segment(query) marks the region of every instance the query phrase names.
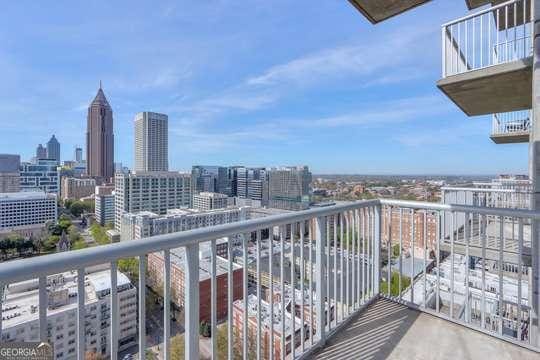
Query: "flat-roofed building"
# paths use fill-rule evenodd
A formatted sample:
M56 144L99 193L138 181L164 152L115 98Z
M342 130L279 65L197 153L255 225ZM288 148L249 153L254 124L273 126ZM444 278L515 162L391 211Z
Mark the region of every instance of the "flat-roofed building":
M127 173L117 172L115 175L115 228L121 232L122 215L127 212L132 213L136 213L142 211L149 211L159 214L164 214L170 209L175 209L183 207L189 207L191 204L191 175L177 172L133 172Z
M101 186L96 186L95 189L94 202L95 200L95 214L96 220L99 224L103 226L107 224L114 224L115 216L115 199L114 186L110 185L103 185Z
M193 208L203 211L207 211L216 209L225 208L228 206L228 196L224 194L208 192L201 192L201 193L193 195Z
M55 359L77 359L77 305L78 301L77 282L77 272L73 271L47 277L47 330L48 342L53 348ZM110 356L111 290L111 271L102 269L94 272L87 271L85 278L85 308L84 329L87 354L95 353L98 357L106 357ZM38 279L10 284L5 291L5 296L2 302L2 342L26 342L39 340ZM118 350L122 351L137 344L137 290L124 273L118 272L117 277L118 307Z
M59 164L56 160L50 159L36 159L35 162L23 162L20 168L21 186L21 190L34 190L39 189L48 193L60 194L60 177Z
M0 237L4 234L11 232L16 232L24 236L31 236L41 232L49 222L56 222L57 216L57 200L55 195L37 191L32 192L0 193Z

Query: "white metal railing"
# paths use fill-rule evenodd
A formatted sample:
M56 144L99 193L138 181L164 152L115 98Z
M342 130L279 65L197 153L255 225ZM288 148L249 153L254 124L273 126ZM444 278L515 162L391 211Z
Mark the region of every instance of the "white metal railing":
M531 23L531 0L511 0L499 5L488 8L442 25L442 78L495 65L523 59L532 56Z
M442 202L446 204L458 204L485 207L505 208L516 209L529 209L532 191L531 182L525 181L526 182L506 183L493 182L491 183L476 183L471 187L448 186L441 188L442 196Z
M533 219L540 219L540 213L532 211L390 200L369 200L349 203L96 247L13 261L0 264L0 288L6 293L19 282L38 278L38 301L36 305L39 333L36 340L49 341L48 333L51 275L76 271L76 308L76 346L78 358L83 359L88 348L85 320L85 297L78 295L85 292L85 273L93 266L105 264L111 271L109 348L107 352L112 360L118 357L119 303L120 290L116 270L120 260L130 258L138 259L138 347L141 360L146 355L146 296L148 259L156 254L162 258L163 304L162 357L169 360L171 349L171 300L179 283L178 275L171 276L171 267L179 265L171 260L171 254L181 247L185 253L183 265L185 349L186 359L199 359L199 321L204 314L210 317L212 358L307 358L331 336L347 324L349 319L378 297L383 296L524 346L531 347L527 322L532 315L525 299L528 289L522 275L530 269L526 258L531 242L531 233L524 228ZM211 286L209 308L198 284L204 269L199 249L208 243L210 247L209 269ZM446 212L452 219L461 213L467 220L447 237L442 232L441 220ZM227 266L218 265L216 240L227 236ZM226 329L227 352L221 355L217 345L218 323ZM9 330L5 295L1 297L3 314L0 326L2 339ZM507 269L525 269L512 274L512 289L508 287ZM475 266L461 266L465 255ZM218 318L218 309L226 308L225 318ZM499 314L503 314L503 322L499 322ZM481 282L471 285L470 279ZM500 230L498 238L493 229ZM8 340L17 340L16 334ZM516 306L524 311L515 312ZM508 329L516 328L515 334Z
M531 110L523 110L521 111L510 112L504 113L498 113L493 115L492 124L492 135L510 135L519 133L521 134L525 133L528 134L530 130L531 120Z

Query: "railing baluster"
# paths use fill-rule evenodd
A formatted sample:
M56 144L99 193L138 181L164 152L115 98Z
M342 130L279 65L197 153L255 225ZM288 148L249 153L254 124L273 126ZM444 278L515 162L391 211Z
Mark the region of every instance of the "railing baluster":
M350 289L351 295L351 308L353 312L355 309L356 278L355 275L355 248L356 236L355 232L356 224L356 219L354 215L354 210L349 212L351 219L350 218L351 224L350 228L351 233L349 257L351 262L351 291Z
M146 255L140 255L138 259L139 261L138 267L139 275L138 283L139 287L138 292L139 304L138 309L139 313L139 349L140 359L144 360L146 356Z
M504 236L504 217L500 215L499 220L500 224L499 225L499 259L498 270L499 280L498 278L499 284L499 335L503 335L503 326L504 304L503 281L503 266L504 260L503 256Z
M280 303L281 319L280 338L281 342L280 357L283 360L285 359L286 348L285 347L285 340L286 336L285 327L285 323L286 319L285 314L285 276L285 258L284 254L285 250L284 245L284 239L286 236L286 225L280 227L279 237L280 239L280 293ZM247 358L247 354L246 356L243 358Z
M242 319L243 319L242 326L242 351L244 359L248 359L248 318L249 314L248 303L248 236L250 236L250 233L246 233L242 235L242 243L243 265L242 291L243 297L243 309L244 313Z
M261 319L261 295L261 260L260 262L261 254L261 230L256 230L256 264L257 298L257 324L256 343L257 347L256 351L257 355L257 360L261 360L261 347L262 349L261 334L262 327L263 325Z
M517 308L518 306L517 313L517 340L522 342L522 328L521 330L522 322L522 270L523 264L522 266L523 246L523 218L519 218L518 221L518 291Z
M345 291L344 286L344 244L343 246L344 240L344 213L339 213L340 229L340 305L341 321L345 320L344 319L344 307L345 303L344 298Z
M387 288L388 296L392 296L391 291L391 282L392 278L391 267L391 248L392 226L392 207L390 206L388 207L387 230L387 237L388 235L387 244Z
M428 238L427 227L428 227L427 223L428 219L427 214L427 210L424 210L423 215L423 308L427 308L426 302L427 300L427 254L428 248L427 244Z
M469 256L470 231L471 225L470 227L469 220L470 215L467 211L465 214L465 226L464 230L465 240L465 256L466 260L465 265L465 312L466 310L465 317L465 322L468 323L470 322L470 303L469 299L470 295L469 284L469 268L470 254Z
M334 315L335 317L334 322L336 328L338 324L338 312L337 305L338 307L337 294L338 290L337 285L337 252L338 248L337 241L337 214L334 214L333 217L333 262L333 266L334 275L333 273L334 288L333 292L334 306Z
M326 223L324 217L318 217L315 219L316 243L316 295L316 309L317 319L316 330L318 337L318 343L324 344L325 340L325 328L324 321L325 317L324 314L326 293L323 270L325 265L324 262L324 249L326 245Z
M314 333L313 329L314 327L313 304L313 250L312 246L313 242L313 232L312 228L314 225L313 219L310 219L308 233L309 231L309 284L308 282L309 290L309 296L310 326L310 345L313 346L314 342Z
M211 318L211 352L212 360L217 360L218 356L217 343L217 257L216 240L212 239L210 243L211 249L211 282L211 302L210 306Z
M300 315L302 327L301 328L301 349L302 355L305 351L305 321L304 317L305 299L305 265L304 250L305 246L304 241L305 226L305 222L301 220L300 225L300 240L299 238L300 246L300 281L301 301L302 299L300 310Z
M402 284L403 264L403 258L402 254L403 250L403 240L402 242L403 236L402 238L403 232L403 208L399 208L399 248L400 246L399 253L399 281L398 285L399 289L399 298L401 301L402 297Z
M486 300L485 296L486 278L485 270L486 264L486 253L487 231L487 225L486 221L487 221L486 215L481 215L481 222L480 220L481 225L480 229L482 245L482 270L481 277L482 275L481 304L481 325L482 329L485 329L486 323L485 315L486 309Z
M346 316L348 317L350 313L350 265L350 245L351 241L350 236L350 212L347 211L345 216L346 234L346 291Z
M234 262L234 258L232 242L235 235L231 235L228 239L227 247L228 257L227 287L227 303L228 311L227 334L227 358L232 360L233 356L233 312L234 290L234 281L233 276Z
M324 249L326 253L326 260L325 273L327 294L327 298L328 308L326 314L326 325L329 331L331 326L330 323L331 314L330 307L330 243L331 245L330 236L330 228L329 221L330 217L326 215L325 219L326 227L326 246Z
M366 297L367 288L366 283L366 273L367 269L366 258L366 242L367 244L366 237L366 226L368 222L366 218L366 208L361 209L362 227L362 255L361 259L362 267L362 282L361 286L362 290L362 303L365 304L367 300Z
M291 355L293 360L295 357L295 335L296 331L295 327L296 301L295 303L296 287L295 281L296 279L296 273L295 269L296 265L295 258L295 243L296 223L291 223L291 236L290 240L291 254L291 286L291 318L292 322L291 329Z
M164 321L163 330L164 337L163 338L163 354L164 360L170 359L170 323L171 319L170 315L171 297L171 267L170 250L166 249L164 252L164 270L163 293L163 305L164 309L163 320Z
M47 306L47 276L40 276L38 282L39 290L38 288L39 295L38 293L39 316L39 324L40 342L48 342Z
M81 268L77 270L77 337L77 360L85 360L85 331L86 327L85 322L85 315L86 311L85 306L85 268Z
M380 252L382 240L381 232L382 228L382 205L379 205L374 208L374 237L373 258L373 264L374 281L373 279L374 296L378 296L380 292L380 284L381 274L380 267L381 263Z
M118 273L116 260L110 263L111 269L111 288L110 315L111 313L110 322L110 349L111 353L110 356L111 360L116 360L118 356L118 332L119 334L118 325L118 294L117 277Z
M270 336L269 340L270 344L269 349L269 358L272 359L274 358L274 315L273 311L274 307L274 301L273 278L273 245L274 227L270 228L269 241L269 257L268 261L269 271L269 290L270 296L268 297L268 301L270 308L269 316L270 328Z
M436 221L437 219L436 230L436 258L437 272L436 279L437 283L436 288L436 313L438 314L440 311L440 253L441 231L441 213L437 211Z
M356 256L357 260L357 278L356 283L357 291L357 295L358 309L362 304L362 283L361 278L362 274L361 263L362 260L361 255L361 220L360 209L356 209L355 212L357 228L357 252ZM334 306L337 306L337 297L334 301ZM335 262L335 257L334 260Z
M409 274L410 278L411 294L411 303L414 303L414 290L415 268L415 239L416 235L415 222L415 210L411 208L410 224L411 222L411 273Z
M451 300L450 303L449 315L451 319L453 319L454 297L454 279L455 275L454 266L455 258L454 245L456 238L456 215L454 211L451 211L451 255L450 253L451 261L451 276L450 283L451 281L450 292L451 292L450 297Z

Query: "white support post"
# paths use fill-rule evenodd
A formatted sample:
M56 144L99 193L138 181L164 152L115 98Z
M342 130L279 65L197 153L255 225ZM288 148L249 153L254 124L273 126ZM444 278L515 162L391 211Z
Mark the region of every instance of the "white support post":
M325 342L325 324L324 322L326 317L324 313L326 293L325 285L326 283L324 278L325 270L325 258L324 254L326 241L326 219L323 217L317 217L315 220L316 253L316 328L316 332L319 337L319 344L322 346Z
M531 13L533 17L533 64L532 69L533 73L532 100L532 124L530 134L530 151L529 166L530 175L533 185L531 204L532 210L540 210L540 69L540 0L531 0ZM540 346L539 316L540 306L540 221L534 221L532 231L532 283L531 296L532 300L531 313L531 344L534 346Z
M185 351L186 359L199 359L199 281L199 243L186 246L186 253L185 302L185 320L186 324L185 335Z

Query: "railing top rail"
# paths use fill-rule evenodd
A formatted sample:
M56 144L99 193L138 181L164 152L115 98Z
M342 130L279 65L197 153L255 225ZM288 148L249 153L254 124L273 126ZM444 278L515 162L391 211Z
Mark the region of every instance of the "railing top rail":
M443 29L447 27L479 16L490 12L496 11L496 10L518 2L522 2L525 0L509 0L509 1L502 3L498 5L487 8L465 16L448 22L441 25Z
M6 284L38 277L111 262L119 259L132 257L190 245L237 234L247 233L258 230L307 220L317 217L328 216L341 212L381 205L378 199L336 204L336 205L277 215L186 231L121 242L73 251L57 253L48 255L16 260L0 263L0 284Z
M384 205L396 206L406 208L432 210L471 213L485 215L489 215L520 218L529 218L537 220L540 220L540 212L531 210L487 207L482 207L466 205L430 203L426 202L400 200L382 199L379 201Z

